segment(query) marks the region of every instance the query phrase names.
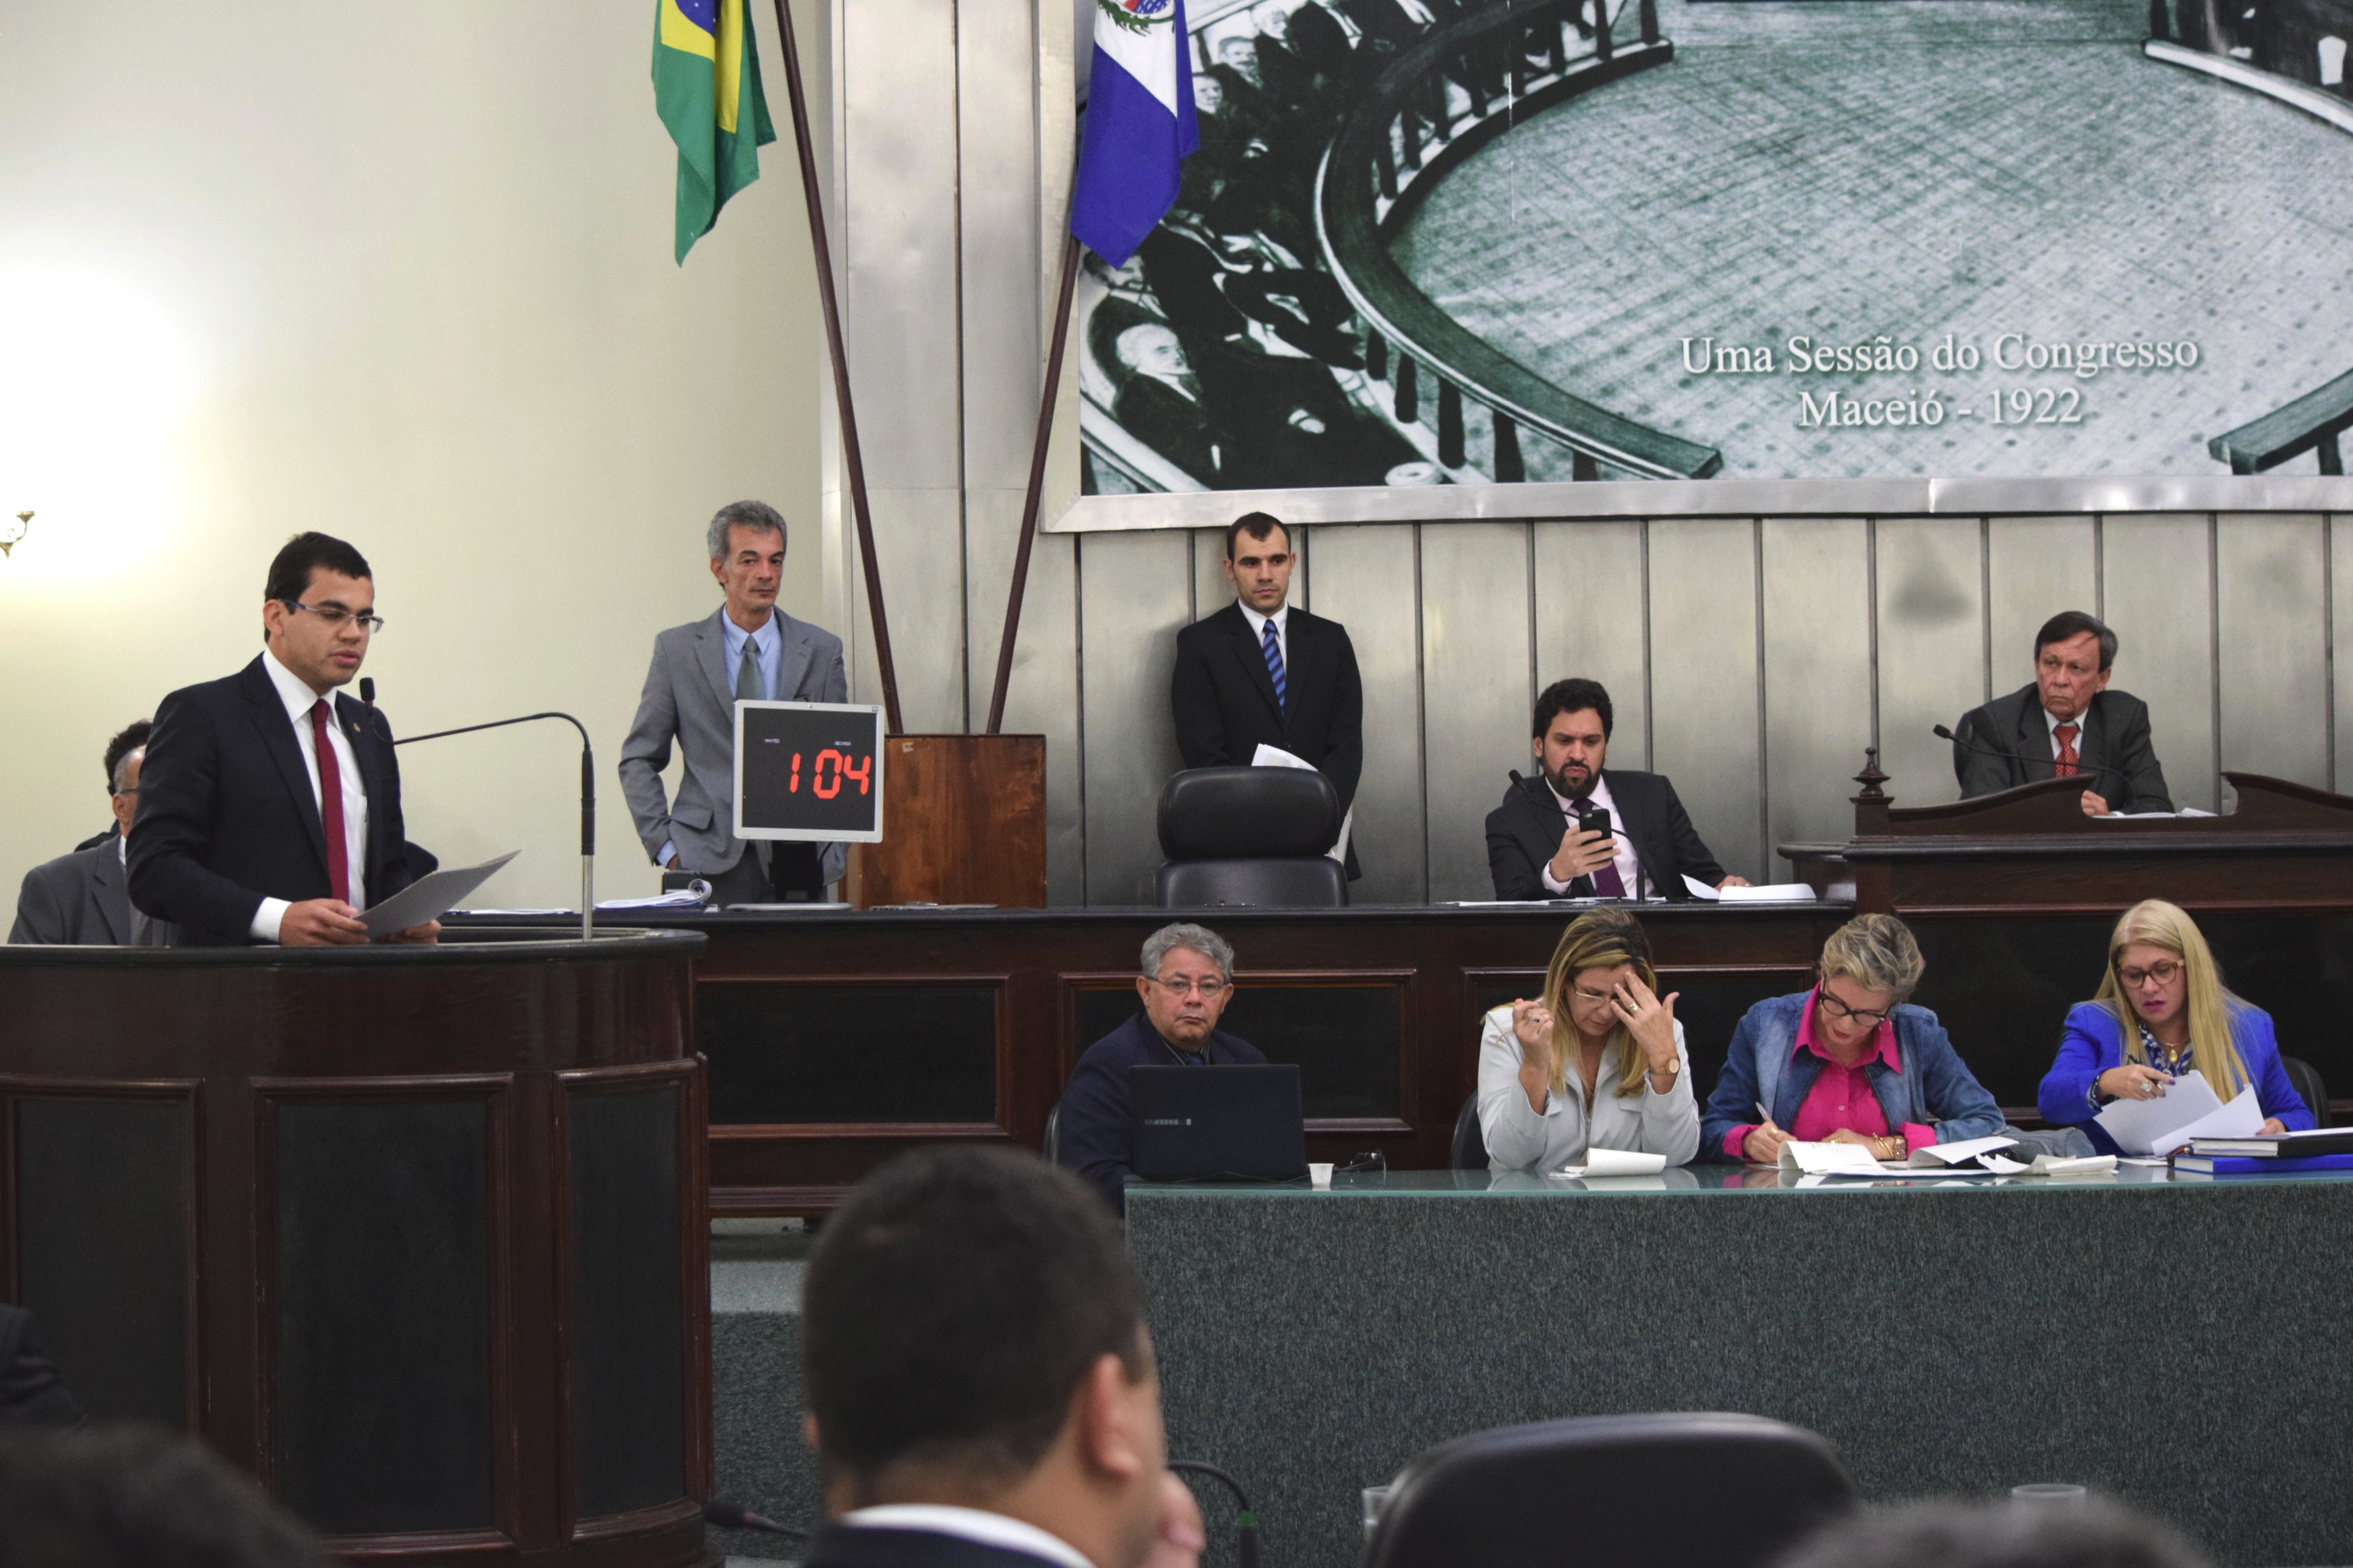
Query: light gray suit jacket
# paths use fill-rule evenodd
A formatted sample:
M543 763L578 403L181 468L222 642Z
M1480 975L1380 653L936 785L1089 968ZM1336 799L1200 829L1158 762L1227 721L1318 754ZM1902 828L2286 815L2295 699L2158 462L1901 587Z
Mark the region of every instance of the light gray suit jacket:
M618 774L638 831L649 857L657 857L665 840L674 844L683 869L708 876L731 869L751 846L733 835L734 700L733 674L726 667L721 609L706 619L659 632L638 709L622 749ZM775 610L782 638L776 700L846 702L846 673L840 639L823 629ZM839 843L819 846L823 878L829 883L846 872L846 849ZM674 737L684 756L676 800L667 800L660 774L669 763Z
M34 868L25 878L9 942L13 944L62 944L121 945L132 942L132 913L117 839L110 839L96 847L62 856Z

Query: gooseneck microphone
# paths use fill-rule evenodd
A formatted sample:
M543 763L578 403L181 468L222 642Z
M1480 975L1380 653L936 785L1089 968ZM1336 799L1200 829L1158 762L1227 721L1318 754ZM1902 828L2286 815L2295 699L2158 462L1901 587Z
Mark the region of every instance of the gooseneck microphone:
M1958 738L1948 726L1939 723L1932 726L1932 733L1940 739L1981 753L2025 763L2056 766L2054 759L2033 757L2021 753L1982 745L1974 740ZM2089 764L2078 758L2076 776L2109 774L2121 778L2126 776L2121 770L2105 764Z
M723 1529L757 1531L806 1540L808 1532L781 1524L727 1500L712 1499L703 1506L702 1516L706 1523Z
M580 721L567 713L551 710L405 737L393 743L404 745L543 720L559 720L573 725L581 739L580 795L582 873L581 889L581 938L586 941L593 936L595 841L595 774L592 748L588 733ZM364 678L361 686L363 702L374 709L374 681Z
M1259 1568L1259 1546L1257 1521L1247 1494L1234 1477L1219 1467L1201 1461L1168 1460L1166 1467L1171 1471L1200 1475L1221 1483L1232 1492L1237 1503L1237 1557L1240 1568Z

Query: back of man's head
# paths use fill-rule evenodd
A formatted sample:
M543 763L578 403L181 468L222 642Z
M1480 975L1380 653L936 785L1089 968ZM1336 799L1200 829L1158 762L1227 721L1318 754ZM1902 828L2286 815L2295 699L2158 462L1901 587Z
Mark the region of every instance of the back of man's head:
M1861 1513L1810 1537L1783 1557L1776 1568L2211 1568L2204 1554L2176 1530L2112 1501L2094 1498L2083 1508L2064 1509L2008 1501L1976 1503L1934 1501Z
M807 1386L828 1484L843 1483L861 1500L878 1497L886 1477L902 1467L955 1476L974 1493L1009 1488L1038 1467L1064 1426L1079 1386L1105 1354L1118 1355L1132 1383L1150 1372L1141 1289L1121 1231L1097 1194L1067 1173L1006 1151L944 1149L913 1152L877 1170L828 1222L806 1278L803 1321Z
M145 747L152 731L152 721L142 719L132 722L115 734L109 742L104 753L104 766L111 793L120 793L123 783L121 765L128 754Z
M153 1426L112 1426L0 1436L0 1568L326 1568L332 1560L322 1545L240 1473L192 1440Z

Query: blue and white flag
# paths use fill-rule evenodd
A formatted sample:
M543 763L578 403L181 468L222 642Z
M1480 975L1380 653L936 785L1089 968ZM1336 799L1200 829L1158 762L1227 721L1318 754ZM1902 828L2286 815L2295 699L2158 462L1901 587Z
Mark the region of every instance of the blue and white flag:
M1071 214L1071 230L1081 241L1114 267L1123 265L1162 219L1178 195L1182 159L1198 150L1199 140L1182 0L1096 0L1092 75Z

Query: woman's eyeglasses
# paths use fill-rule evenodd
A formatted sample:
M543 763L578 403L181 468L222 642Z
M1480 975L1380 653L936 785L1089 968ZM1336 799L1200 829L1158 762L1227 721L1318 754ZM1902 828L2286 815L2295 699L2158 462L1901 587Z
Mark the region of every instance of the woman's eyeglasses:
M2143 968L2119 968L2116 972L2117 978L2126 987L2137 989L2151 980L2160 984L2168 984L2182 973L2184 965L2179 961L2168 960L2158 962Z

